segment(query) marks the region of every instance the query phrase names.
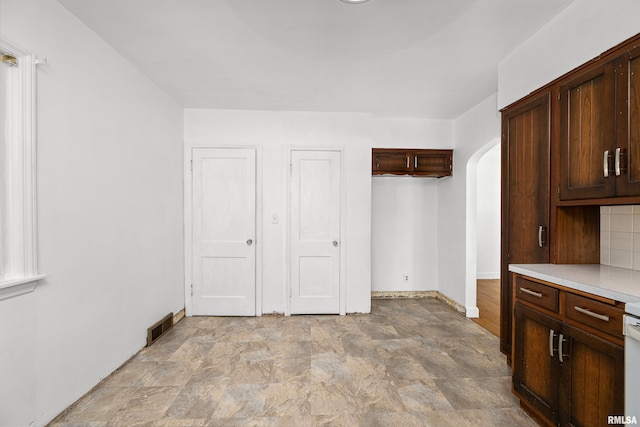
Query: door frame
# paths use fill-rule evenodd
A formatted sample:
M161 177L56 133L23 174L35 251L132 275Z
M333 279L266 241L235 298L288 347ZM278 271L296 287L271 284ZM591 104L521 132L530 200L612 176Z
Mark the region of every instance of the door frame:
M256 225L255 248L256 253L255 264L255 312L257 317L262 316L262 198L262 151L260 146L250 145L223 145L204 141L193 142L185 141L183 164L184 178L184 280L185 316L193 316L192 286L193 282L193 207L192 160L192 154L194 149L251 149L255 151L256 157L256 199L255 203L256 211Z
M286 234L284 263L286 282L283 288L283 299L285 311L285 316L291 316L290 297L290 290L292 289L291 272L291 205L292 151L310 151L339 152L341 161L340 168L340 243L339 314L346 315L346 262L347 244L348 240L347 235L347 181L345 165L346 163L346 151L344 147L340 146L305 146L289 145L285 147L283 155L284 172L286 185L285 206L286 211L284 225Z

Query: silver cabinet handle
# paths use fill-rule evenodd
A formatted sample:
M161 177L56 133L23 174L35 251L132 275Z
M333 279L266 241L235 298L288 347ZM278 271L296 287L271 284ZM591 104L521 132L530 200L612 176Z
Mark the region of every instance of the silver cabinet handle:
M410 165L409 162L410 162L409 157L408 155L406 158L406 168L408 169Z
M520 291L536 297L541 298L543 297L543 294L538 292L533 291L527 288L522 288L521 286Z
M604 177L608 177L609 175L609 161L608 163L609 155L609 150L605 150L604 154L603 167L604 173Z
M621 152L621 148L617 147L615 151L615 172L616 176L620 176L621 174L621 167L620 162Z
M545 227L541 225L540 224L538 231L538 243L540 248L542 248L545 242L543 239L543 234L545 230Z
M252 246L253 241L252 239L248 239L246 242L246 244L250 246L251 244Z
M574 306L574 309L579 312L600 320L608 322L611 318L609 316L596 313L578 306Z
M558 346L558 350L559 360L562 364L564 361L564 356L568 356L564 354L563 353L563 342L567 341L564 338L563 334L559 334Z
M554 357L554 353L553 342L555 335L555 333L553 329L552 328L549 332L549 349L550 357L552 358Z
M418 158L416 157L414 157L414 168L417 168L418 166Z
M338 246L338 241L334 240L333 242L333 246L336 247Z
M543 226L539 226L538 233L538 243L540 248L542 248L542 240Z

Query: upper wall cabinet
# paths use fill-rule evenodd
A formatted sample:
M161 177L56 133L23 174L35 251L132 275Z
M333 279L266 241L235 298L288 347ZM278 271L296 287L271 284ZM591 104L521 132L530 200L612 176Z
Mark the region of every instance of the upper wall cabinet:
M591 68L576 76L572 75L569 81L560 81L560 175L559 190L560 200L593 199L640 195L640 48L634 48L606 64Z
M623 55L616 62L616 85L617 93L616 97L618 101L616 105L616 146L614 152L614 172L616 176L616 196L635 196L640 195L640 46Z
M387 174L400 175L406 175L432 177L439 178L452 175L452 164L453 150L415 149L394 149L372 148L372 175L379 175Z
M612 154L611 145L615 136L614 121L615 87L614 65L610 63L589 71L561 84L560 89L560 114L561 150L560 154L561 168L560 195L561 200L609 197L615 194L614 180L610 180L606 177L609 166L609 158Z

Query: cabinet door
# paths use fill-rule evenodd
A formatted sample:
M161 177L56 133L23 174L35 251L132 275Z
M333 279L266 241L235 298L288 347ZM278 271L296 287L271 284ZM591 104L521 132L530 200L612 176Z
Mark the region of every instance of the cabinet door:
M640 46L622 56L616 63L616 88L617 92L616 115L617 144L614 156L616 179L616 196L635 196L640 195Z
M423 150L421 151L416 151L413 155L414 176L427 176L442 177L452 175L452 150Z
M549 160L550 140L549 117L549 94L546 93L502 113L502 211L501 215L502 231L501 275L501 349L507 356L511 356L512 290L508 268L508 263L549 263L548 229L549 217Z
M512 362L513 372L513 389L517 395L539 411L552 423L556 423L559 419L559 382L561 365L558 361L557 352L557 340L562 323L550 317L516 302L515 309L515 315L514 354Z
M567 340L563 346L563 362L561 382L562 425L579 426L592 426L607 425L607 415L624 415L624 351L623 347L613 344L579 329L565 324L562 333Z
M373 149L372 154L372 172L374 175L385 174L394 174L399 175L410 174L412 171L412 161L410 153L402 150L382 149Z
M613 165L615 129L614 108L615 99L614 76L614 66L612 62L591 70L560 86L560 130L561 134L560 157L560 200L567 200L612 197L615 193L615 175Z

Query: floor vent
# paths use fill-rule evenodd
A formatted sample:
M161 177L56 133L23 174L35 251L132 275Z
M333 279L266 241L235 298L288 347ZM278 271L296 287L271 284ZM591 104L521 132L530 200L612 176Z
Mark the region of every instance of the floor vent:
M169 330L173 327L173 313L169 313L162 319L147 329L147 346L148 347L155 342Z

